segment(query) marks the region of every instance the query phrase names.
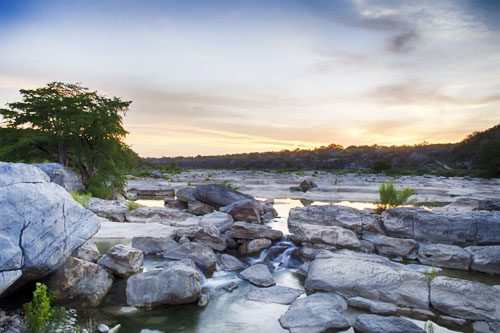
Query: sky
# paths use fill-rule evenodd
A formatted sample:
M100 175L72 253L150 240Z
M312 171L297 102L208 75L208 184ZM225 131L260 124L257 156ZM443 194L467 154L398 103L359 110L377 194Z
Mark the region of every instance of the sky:
M276 0L182 0L175 1L133 0L0 0L0 106L19 100L19 89L36 88L53 81L76 82L109 96L117 96L133 101L123 123L130 134L125 141L142 156L193 156L317 147L334 143L346 146L372 144L392 145L460 141L465 135L500 123L500 1L454 1Z

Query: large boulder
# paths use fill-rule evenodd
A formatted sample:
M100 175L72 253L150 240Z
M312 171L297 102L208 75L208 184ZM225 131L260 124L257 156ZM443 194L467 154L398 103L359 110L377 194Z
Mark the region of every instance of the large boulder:
M374 300L392 303L401 306L414 307L428 310L429 302L428 298L429 288L424 274L407 268L401 264L392 262L386 258L375 255L344 250L335 252L322 251L310 265L305 285L306 289L311 292L318 291L335 292L347 297L354 297L358 296Z
M148 307L162 305L178 305L198 302L201 294L201 282L202 278L195 268L194 263L190 260L181 260L172 263L165 268L152 270L132 276L128 279L126 288L127 302L129 305L139 307Z
M324 244L331 245L342 248L350 248L357 249L361 247L360 242L356 235L353 231L337 226L325 226L309 224L301 224L295 229L295 233L292 235L292 239L297 242L303 243L304 242L315 244Z
M245 199L230 204L226 206L220 208L220 211L231 215L235 221L243 221L253 223L262 223L261 215L265 214L264 213L264 204L256 200L252 199Z
M8 288L17 281L16 285L35 279L39 279L56 270L65 263L72 252L88 240L99 230L100 224L98 217L74 201L69 193L63 188L55 183L51 183L48 176L38 168L30 165L0 162L0 249L0 296Z
M220 211L216 211L209 214L204 215L201 219L199 223L200 227L204 227L204 228L213 226L217 228L221 233L229 230L234 221L233 217L229 214Z
M412 259L416 259L417 256L418 244L415 240L407 239L395 238L382 235L375 235L372 234L368 235L363 235L363 239L368 241L372 243L377 253L388 256L393 257L398 257Z
M433 308L450 316L472 320L496 321L500 321L500 289L493 286L487 285L477 282L441 276L437 276L430 284L430 300Z
M420 262L426 265L434 265L439 267L465 270L469 270L471 259L471 255L462 248L454 245L440 244L421 244L418 253L418 258Z
M170 186L169 182L155 179L132 179L127 181L125 188L126 193L126 197L131 200L142 199L156 199L160 200L169 199L173 199L175 196L175 190Z
M221 268L221 269L229 271L244 269L244 268L248 267L248 265L237 258L228 254L222 254L219 258L219 264Z
M143 237L139 236L140 237L132 237L132 247L136 248L140 250L145 254L162 254L163 252L176 247L180 245L172 238L168 237L157 237L147 236Z
M287 312L280 317L279 321L282 327L293 333L307 333L335 332L347 330L351 326L342 314L347 308L346 302L341 296L331 293L317 293L303 298L297 299L291 304Z
M378 333L382 332L387 333L425 333L425 331L412 322L406 319L398 317L386 317L375 315L367 314L357 315L354 325L354 331L357 333Z
M261 287L268 287L272 286L276 284L267 266L263 264L257 264L247 268L238 274L239 278L246 280L255 285Z
M494 246L474 246L465 248L465 250L471 254L471 262L470 269L476 271L495 274L500 274L500 248L499 244Z
M240 254L244 256L251 255L258 253L262 250L265 249L269 248L272 246L272 242L270 239L264 238L258 238L246 242L242 244L239 248L239 250Z
M210 276L215 271L217 262L217 258L214 252L209 247L205 245L192 242L188 242L190 243L185 243L179 246L166 251L162 254L165 258L178 260L183 259L191 259L195 263L197 267L201 269L206 275Z
M106 269L94 263L71 257L58 271L51 275L48 281L48 286L56 300L60 301L66 304L79 305L86 305L97 306L103 299L111 287L113 281L111 273Z
M362 230L373 229L370 231L377 232L381 231L378 226L378 222L375 215L364 211L349 207L337 205L311 205L311 206L292 208L289 213L288 221L288 225L292 233L299 226L304 223L324 226L337 226L352 230L358 234L361 234ZM368 228L363 228L365 224Z
M237 201L248 199L253 199L253 197L240 192L229 188L219 184L208 184L206 185L200 185L196 187L193 194L194 198L211 206L218 208L229 205Z
M104 256L99 259L98 264L109 269L116 275L120 277L126 277L138 272L141 268L143 261L144 256L142 251L138 249L124 245L120 244L112 247Z
M189 213L196 215L203 215L208 214L214 211L215 209L214 207L208 204L202 202L198 200L190 200L187 204L187 208Z
M269 226L243 222L235 222L231 227L229 232L229 236L236 239L246 239L267 238L273 240L277 240L282 238L283 234L281 231L272 229Z
M474 211L466 213L455 213L451 214L435 213L424 209L416 208L395 208L386 211L382 215L384 227L387 235L397 237L408 238L427 243L436 243L456 245L460 246L475 245L495 245L500 244L500 212Z
M46 173L49 177L51 182L53 182L65 188L68 192L79 191L85 191L85 188L81 180L81 177L72 170L58 163L44 163L40 164L33 164L39 168Z
M193 187L184 187L176 190L175 193L177 199L183 202L188 203L189 201L196 200L194 196L195 188Z

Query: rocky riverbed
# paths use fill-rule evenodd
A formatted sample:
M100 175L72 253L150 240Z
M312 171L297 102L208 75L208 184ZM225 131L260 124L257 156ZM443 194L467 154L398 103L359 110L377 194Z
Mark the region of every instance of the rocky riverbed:
M22 254L17 270L20 277L12 277L11 269L2 269L5 294L16 292L17 284L32 279L44 278L61 303L76 306L82 318L89 318L113 326L120 323L120 332L277 332L281 331L300 332L351 331L360 332L496 332L500 330L500 241L499 180L429 177L402 177L394 179L376 175L340 175L318 172L281 174L261 172L191 171L172 176L156 174L162 179L132 179L125 190L129 200L135 200L138 206L131 207L126 200L90 200L87 211L68 203L62 207L63 215L52 222L56 225L60 219L64 226L81 223L82 217L101 227L95 229L71 232L81 243L63 247L62 258L44 270L34 270ZM43 191L46 186L69 185L75 188L74 177L48 177L29 166L3 164L0 192L13 193L12 186L25 182L32 192ZM380 183L387 181L417 189L412 205L379 213L374 210ZM30 205L22 206L7 200L0 202L1 210L15 205L25 216L31 214ZM22 226L21 233L9 232L13 246L26 243ZM15 193L22 200L44 201L22 192ZM10 214L11 219L25 222L22 216ZM59 201L69 195L57 190ZM51 206L34 205L53 213ZM33 227L38 223L32 219L27 223ZM4 222L2 230L10 230ZM70 237L62 232L61 239ZM28 180L36 176L36 183Z

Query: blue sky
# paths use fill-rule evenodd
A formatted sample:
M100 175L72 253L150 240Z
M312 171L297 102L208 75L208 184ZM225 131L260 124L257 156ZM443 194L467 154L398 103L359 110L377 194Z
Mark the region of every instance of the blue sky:
M403 144L458 141L467 133L500 123L500 7L496 1L367 1L360 0L264 1L62 1L18 1L0 0L0 104L15 101L21 88L33 88L52 81L78 82L109 95L116 95L134 101L124 123L130 134L127 140L142 156L161 156L211 154L305 148L330 144Z

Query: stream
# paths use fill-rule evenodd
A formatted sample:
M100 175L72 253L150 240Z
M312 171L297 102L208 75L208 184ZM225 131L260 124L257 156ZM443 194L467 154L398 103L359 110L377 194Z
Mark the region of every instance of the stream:
M210 297L208 305L202 308L197 305L169 306L158 307L151 310L142 309L137 311L126 306L125 293L125 283L115 283L113 289L102 304L96 309L78 309L82 320L89 318L96 322L112 325L121 324L120 333L196 332L200 333L249 332L286 332L278 322L279 317L286 312L288 305L268 303L247 300L245 296L254 286L238 278L236 272L216 271L212 277L204 279L202 287ZM303 289L303 279L297 269L301 262L292 255L299 248L287 238L288 233L287 218L289 210L294 207L313 204L333 204L326 202L303 202L293 199L277 199L274 206L280 216L267 225L281 231L285 234L284 240L277 242L270 248L262 251L257 257L241 258L251 264L263 262L273 269L273 276L277 284L295 288ZM490 284L500 284L499 278L485 274L448 270L443 270L440 274L475 280ZM144 269L148 269L167 259L151 256L145 256ZM364 203L341 202L336 204L346 205L360 209L373 208L374 204ZM363 312L349 308L343 315L352 323L356 315ZM433 333L458 332L431 323ZM98 247L102 253L117 243L99 242ZM422 328L429 324L425 321L421 321L408 318ZM148 205L160 205L158 201L138 201L138 203ZM239 287L230 292L223 288L231 284L237 284ZM354 332L352 328L344 332Z

